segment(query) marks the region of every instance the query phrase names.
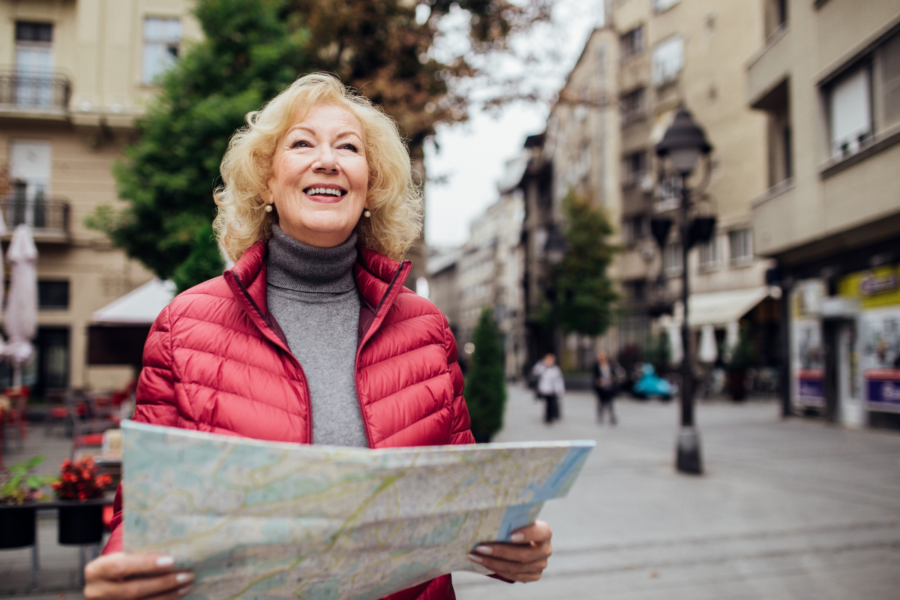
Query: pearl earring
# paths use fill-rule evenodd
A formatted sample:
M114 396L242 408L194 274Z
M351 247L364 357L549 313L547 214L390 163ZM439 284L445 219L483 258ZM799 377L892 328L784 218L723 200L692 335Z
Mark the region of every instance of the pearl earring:
M371 216L371 212L367 209L363 212L363 216L367 218L370 218Z
M271 213L273 210L273 206L272 204L268 204L265 206L265 210L267 213Z

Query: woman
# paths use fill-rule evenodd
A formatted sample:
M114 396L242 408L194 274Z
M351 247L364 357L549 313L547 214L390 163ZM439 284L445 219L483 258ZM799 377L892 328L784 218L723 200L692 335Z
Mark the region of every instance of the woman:
M401 258L421 232L422 203L411 177L410 159L394 122L363 98L350 94L336 78L320 74L302 77L249 119L233 138L220 166L224 185L214 193L219 212L214 223L222 247L237 262L233 269L178 296L158 317L147 339L134 419L138 421L269 440L378 448L406 446L473 443L455 342L444 317L433 305L402 287L412 265ZM171 556L122 554L121 487L112 532L103 556L86 565L86 599L139 598L175 599L190 592L191 572L173 572ZM551 530L538 521L512 535L513 544L482 543L469 558L510 582L539 580L551 551ZM454 597L449 574L393 595L389 598L435 600Z
M547 353L541 363L542 367L538 373L538 378L537 389L539 395L545 402L545 423L549 425L553 422L561 418L560 411L560 400L565 392L564 378L560 369L556 364L556 356L551 353Z
M593 367L593 380L594 390L598 400L598 421L601 425L604 420L604 412L608 412L610 424L615 426L617 422L614 410L614 402L618 389L618 383L620 367L612 362L605 350L599 350L596 356L597 360Z

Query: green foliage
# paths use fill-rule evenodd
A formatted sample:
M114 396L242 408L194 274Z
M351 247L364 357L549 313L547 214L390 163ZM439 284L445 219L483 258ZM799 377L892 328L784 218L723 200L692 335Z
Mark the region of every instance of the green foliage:
M494 322L492 311L489 307L484 307L481 313L473 335L474 351L471 357L471 365L466 378L465 397L471 419L471 428L477 442L487 442L502 428L506 398L506 387L500 334Z
M741 327L739 334L738 341L731 350L727 365L728 370L741 370L749 368L755 364L756 358L755 348L751 340L749 327Z
M222 263L209 225L216 214L212 193L218 177L219 164L232 134L243 125L246 113L259 108L310 67L305 50L308 31L300 26L298 17L288 11L286 0L199 0L195 11L205 34L204 40L189 47L173 68L161 79L162 91L138 124L139 141L125 150L125 160L114 168L120 197L129 203L122 212L102 205L86 221L87 226L106 232L112 242L162 278L174 278L179 291L222 273Z
M670 367L672 356L672 350L670 340L667 332L662 331L657 334L651 335L648 339L644 349L644 360L652 365L657 373L662 373Z
M56 481L57 477L35 475L32 471L46 458L43 454L29 460L18 463L10 467L0 474L0 503L15 504L21 504L27 501L36 500L42 497L40 490L44 485L48 485Z
M606 272L618 248L608 243L608 238L613 232L613 228L604 211L570 191L563 201L563 208L568 226L566 233L568 249L555 274L558 292L559 312L559 324L566 333L575 332L590 336L601 336L610 326L615 316L614 305L619 298Z

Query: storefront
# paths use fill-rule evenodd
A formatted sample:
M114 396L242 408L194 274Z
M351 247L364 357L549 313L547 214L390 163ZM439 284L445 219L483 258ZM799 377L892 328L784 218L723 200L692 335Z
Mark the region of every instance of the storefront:
M792 404L794 413L818 412L851 428L867 425L884 413L900 414L900 265L893 264L836 277L831 297L826 295L827 287L823 280L814 279L801 281L793 288L790 301L791 319L790 329Z

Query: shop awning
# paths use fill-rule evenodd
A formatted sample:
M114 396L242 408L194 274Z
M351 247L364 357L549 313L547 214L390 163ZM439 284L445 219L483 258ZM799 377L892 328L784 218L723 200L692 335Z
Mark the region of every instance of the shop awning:
M175 294L175 285L171 282L154 279L93 313L92 322L88 329L88 365L133 365L139 372L142 359L143 347L152 324L160 313L171 301Z
M780 289L776 287L759 286L761 287L748 288L701 294L692 294L689 299L689 322L691 326L699 326L706 325L723 326L730 322L736 322L768 297L780 298Z
M93 313L92 323L96 325L151 325L163 309L171 302L175 294L175 287L174 283L155 278Z

